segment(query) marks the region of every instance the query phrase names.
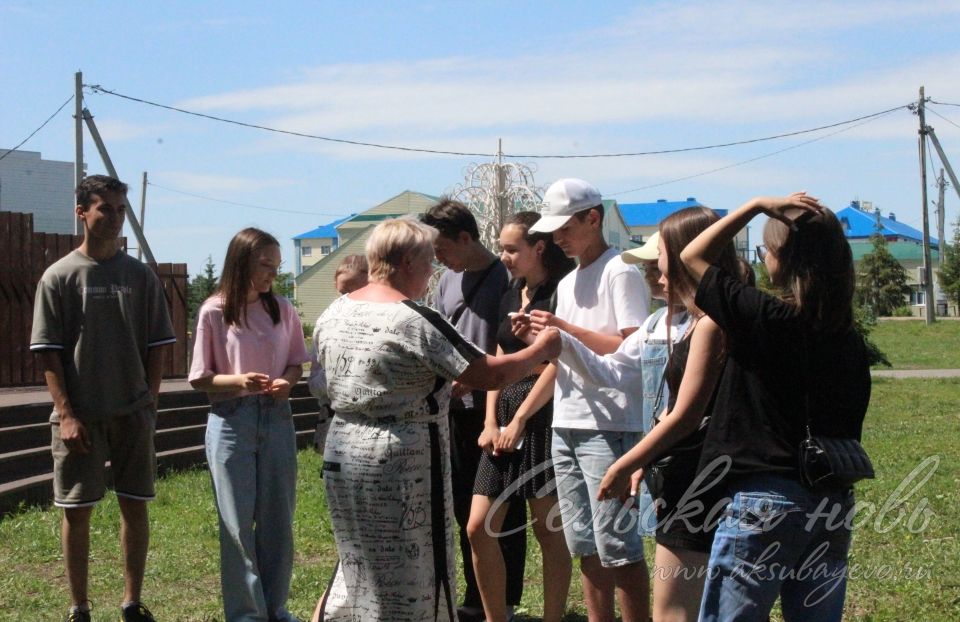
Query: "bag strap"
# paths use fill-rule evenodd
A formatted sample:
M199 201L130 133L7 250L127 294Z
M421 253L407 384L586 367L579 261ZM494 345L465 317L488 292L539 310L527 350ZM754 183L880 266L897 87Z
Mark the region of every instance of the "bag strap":
M455 326L462 315L469 306L478 291L494 268L502 262L498 257L486 267L469 291L465 294L461 303L450 318L450 323Z

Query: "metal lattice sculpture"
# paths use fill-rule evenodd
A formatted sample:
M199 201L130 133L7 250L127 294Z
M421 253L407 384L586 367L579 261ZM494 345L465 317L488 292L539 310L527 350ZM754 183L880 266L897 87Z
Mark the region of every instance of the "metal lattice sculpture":
M476 216L481 242L488 248L496 252L500 231L507 216L520 211L540 211L542 199L543 188L537 186L534 179L535 165L503 161L502 149L498 147L498 154L493 162L481 164L472 164L466 168L463 182L455 186L449 194L453 198L467 205Z

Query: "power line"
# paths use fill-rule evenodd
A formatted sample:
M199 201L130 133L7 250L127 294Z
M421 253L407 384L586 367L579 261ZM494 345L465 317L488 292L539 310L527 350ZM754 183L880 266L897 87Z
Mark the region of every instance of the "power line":
M929 98L928 103L930 103L948 106L960 107L960 104L954 103L940 102Z
M192 197L213 202L267 211L274 212L318 216L329 216L336 217L345 215L340 214L317 212L312 212L268 207L225 200L167 187L148 181L147 185L174 193Z
M158 103L108 90L98 85L84 85L96 93L106 94L139 103L198 117L239 126L282 134L342 144L392 150L443 155L478 157L494 157L495 154L474 152L452 151L383 144L315 135L244 122ZM502 156L517 159L557 159L630 157L690 152L744 145L790 137L838 127L881 116L897 110L908 108L909 104L843 121L808 129L789 132L758 138L709 145L646 151L614 153L584 154L504 154Z
M702 172L648 185L643 187L611 193L606 193L605 196L615 196L649 189L704 176L750 163L767 158L820 141L844 132L849 131L873 121L880 117L873 117L855 125L843 128L816 138L812 139L775 151L771 152L752 158ZM887 111L888 114L894 110Z
M959 125L946 117L942 115L931 109L927 108L927 112L928 111L958 128L960 128L960 125Z
M28 141L54 118L66 105L72 101L74 96L72 94L60 107L37 128L32 132L22 141L17 145L0 156L0 160L2 160L14 151L18 149Z

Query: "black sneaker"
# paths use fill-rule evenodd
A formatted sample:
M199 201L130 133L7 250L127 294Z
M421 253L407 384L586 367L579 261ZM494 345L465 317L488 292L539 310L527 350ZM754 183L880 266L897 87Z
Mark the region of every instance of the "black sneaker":
M156 620L148 609L141 603L135 603L122 608L120 622L156 622Z
M71 609L68 614L64 620L64 622L90 622L91 620L90 614L89 610Z

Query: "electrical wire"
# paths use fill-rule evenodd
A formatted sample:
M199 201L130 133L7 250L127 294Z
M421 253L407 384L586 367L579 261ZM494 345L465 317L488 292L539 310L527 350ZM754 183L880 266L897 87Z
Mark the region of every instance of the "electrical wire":
M28 141L44 127L69 103L73 100L74 95L71 95L60 107L37 128L32 132L23 140L19 144L0 155L0 160L6 158L9 154L18 149Z
M633 189L620 191L611 193L605 193L605 196L615 196L654 188L704 176L750 163L767 158L814 143L851 130L876 120L881 117L873 117L855 125L849 127L845 127L838 130L813 139L808 140L782 149L771 152L752 158L709 170ZM891 109L887 114L894 112Z
M949 106L960 107L960 104L954 103L940 102L932 99L928 99L928 103L932 103L933 104Z
M213 202L267 211L274 212L305 215L337 217L344 216L344 214L340 214L317 212L313 212L267 207L221 199L163 186L148 180L147 185L170 192Z
M382 149L442 155L477 157L493 157L497 154L443 150L383 144L309 134L244 122L158 103L108 90L99 85L83 85L95 93L111 95L123 99L185 114L229 124L276 133L342 144ZM788 132L770 136L710 145L634 152L587 154L504 154L502 156L517 159L555 159L631 157L700 151L750 144L805 134L859 122L868 119L881 116L897 110L908 108L909 104L843 121L803 130Z
M960 128L960 125L959 125L953 121L931 109L927 108L926 110L931 113L953 125L956 127Z

